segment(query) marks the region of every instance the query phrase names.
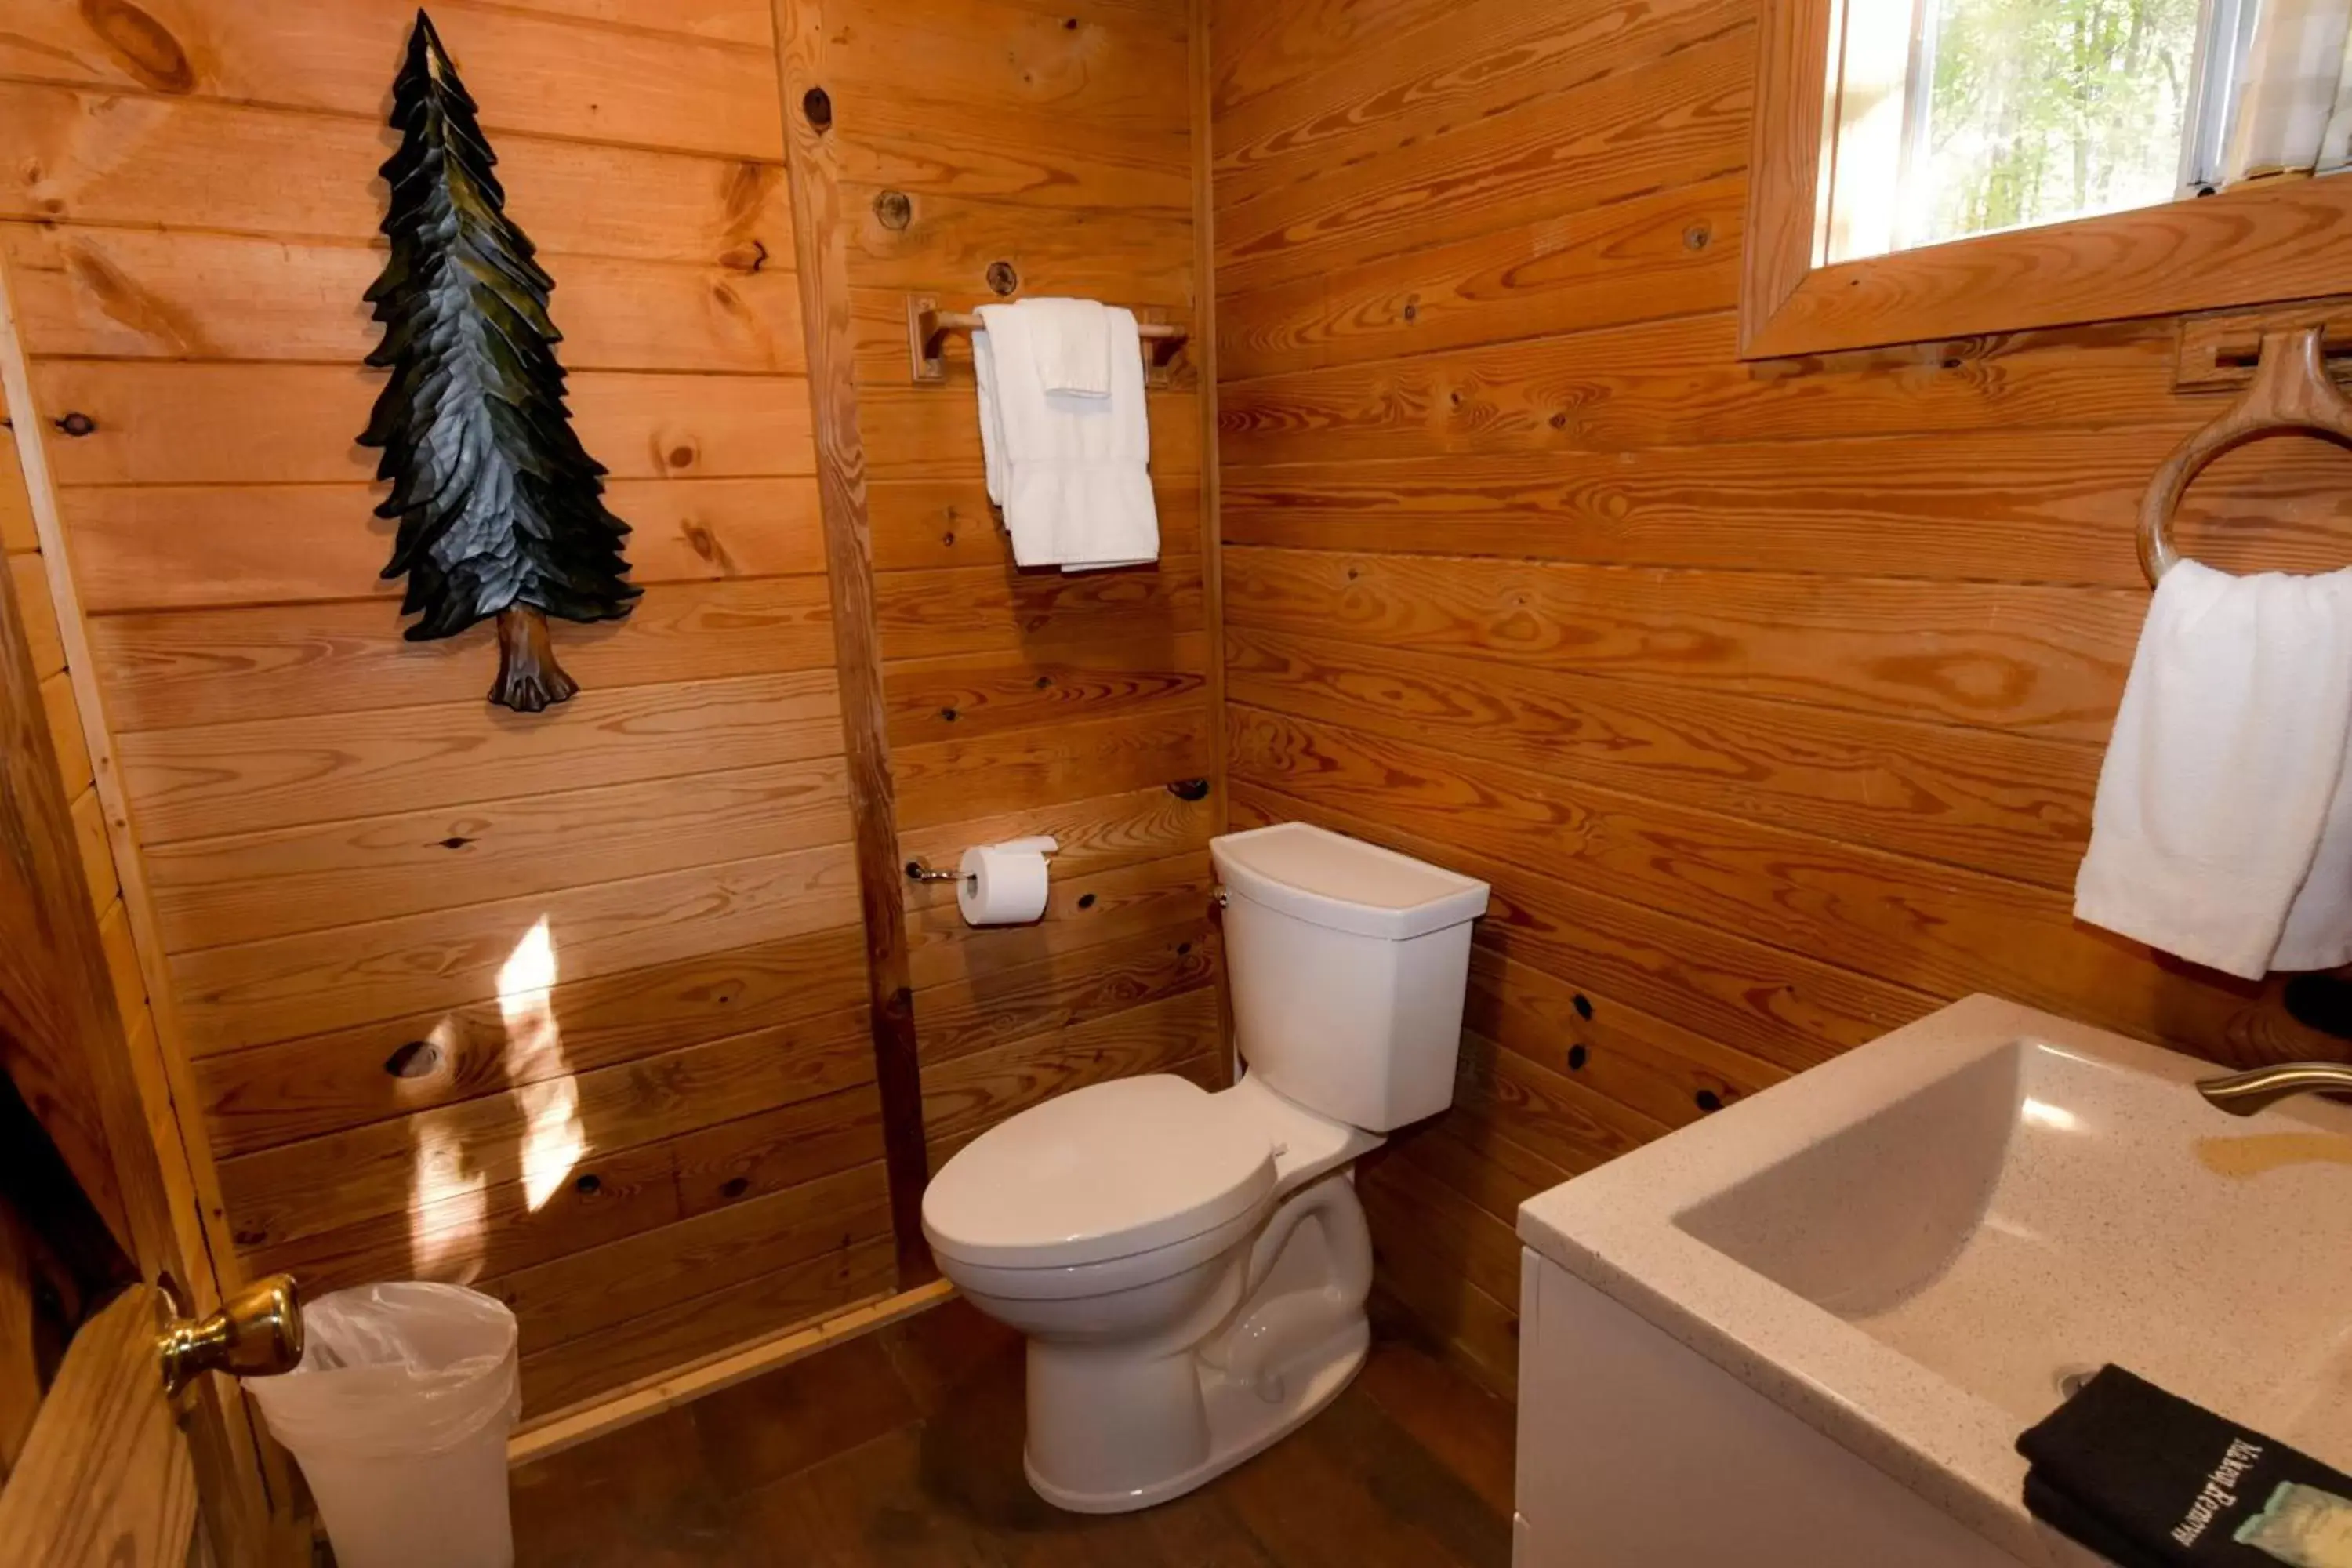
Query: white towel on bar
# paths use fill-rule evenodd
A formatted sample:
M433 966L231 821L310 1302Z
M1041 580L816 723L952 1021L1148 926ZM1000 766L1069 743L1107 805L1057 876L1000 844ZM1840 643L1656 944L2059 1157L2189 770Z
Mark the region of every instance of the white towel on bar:
M972 332L971 339L986 486L989 500L1000 509L1004 505L1009 462L1005 451L1005 437L997 398L993 341L984 330Z
M979 411L991 499L1002 507L1017 564L1076 572L1149 563L1159 558L1159 532L1149 470L1150 437L1139 336L1131 311L1107 307L1112 348L1109 395L1097 398L1047 392L1039 374L1026 302L981 308L984 329L974 335Z
M2352 961L2352 571L2310 577L2272 574L2240 578L2184 560L2165 574L2146 619L2098 784L2091 843L2078 874L2075 913L2081 919L2234 975L2257 979L2269 971L2326 968Z
M1109 308L1088 300L1046 298L1024 300L1018 306L1031 336L1031 350L1046 393L1107 399L1112 393L1113 326Z

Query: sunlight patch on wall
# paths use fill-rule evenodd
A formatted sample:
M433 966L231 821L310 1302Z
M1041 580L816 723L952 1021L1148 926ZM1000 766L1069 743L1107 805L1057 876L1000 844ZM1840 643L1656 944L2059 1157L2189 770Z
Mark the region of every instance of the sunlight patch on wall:
M587 1151L579 1110L578 1091L564 1055L551 994L559 977L556 951L544 916L520 940L499 973L499 1003L508 1036L503 1064L526 1122L519 1151L528 1210L536 1214L562 1186Z
M455 1133L426 1113L412 1122L414 1143L408 1214L411 1268L416 1279L469 1279L480 1256L480 1238L487 1215L487 1175L478 1167L471 1168Z

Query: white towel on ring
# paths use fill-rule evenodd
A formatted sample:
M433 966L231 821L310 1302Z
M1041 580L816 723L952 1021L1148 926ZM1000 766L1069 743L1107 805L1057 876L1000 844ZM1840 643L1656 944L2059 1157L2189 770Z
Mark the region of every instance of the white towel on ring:
M2352 574L2234 576L2184 560L2166 573L2148 610L2099 781L2091 843L2077 877L2077 917L2231 974L2257 979L2269 971L2329 968L2352 961Z

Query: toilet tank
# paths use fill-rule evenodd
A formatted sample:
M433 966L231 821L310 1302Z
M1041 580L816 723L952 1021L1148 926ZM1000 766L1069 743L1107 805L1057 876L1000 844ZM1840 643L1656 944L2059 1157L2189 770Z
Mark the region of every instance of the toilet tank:
M1225 893L1225 952L1238 1047L1251 1072L1286 1098L1335 1121L1381 1132L1441 1111L1451 1103L1465 999L1472 922L1486 910L1489 888L1483 882L1310 825L1286 823L1213 839L1213 858Z

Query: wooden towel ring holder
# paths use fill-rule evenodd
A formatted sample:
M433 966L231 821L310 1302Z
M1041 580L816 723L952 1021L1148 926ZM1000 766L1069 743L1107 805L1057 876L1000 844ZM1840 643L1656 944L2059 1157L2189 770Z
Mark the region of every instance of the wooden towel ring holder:
M2181 559L2169 536L2170 523L2192 479L2219 457L2257 439L2275 435L2300 434L2326 437L2352 447L2352 404L2337 387L2325 366L2322 327L2264 333L2252 382L2236 404L2215 421L2189 437L2158 472L2143 501L2137 543L2140 563L2152 584Z

